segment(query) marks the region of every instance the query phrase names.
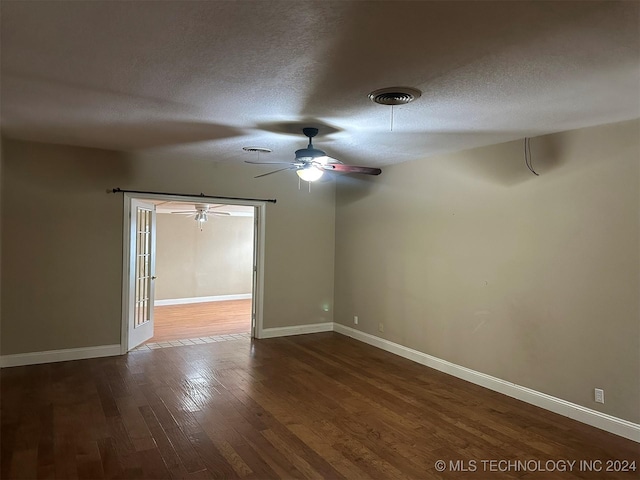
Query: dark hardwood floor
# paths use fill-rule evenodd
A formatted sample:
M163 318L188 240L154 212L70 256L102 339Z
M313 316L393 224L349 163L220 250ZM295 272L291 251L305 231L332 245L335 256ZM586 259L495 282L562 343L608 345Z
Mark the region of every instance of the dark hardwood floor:
M2 369L1 376L1 478L70 478L191 479L228 478L264 479L279 478L396 479L636 479L639 472L585 472L575 463L572 471L540 471L569 461L601 461L604 468L608 459L640 462L639 444L537 408L433 370L332 332L266 340L243 340L134 352L125 356ZM536 471L517 470L496 462L519 461ZM437 472L438 460L445 460L445 472ZM452 467L470 469L475 464L475 471L451 471Z

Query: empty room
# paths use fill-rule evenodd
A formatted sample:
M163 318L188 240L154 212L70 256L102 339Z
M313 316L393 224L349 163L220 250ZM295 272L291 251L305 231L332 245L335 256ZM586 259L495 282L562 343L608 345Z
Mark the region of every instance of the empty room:
M70 478L189 479L637 479L640 461L640 1L91 1L1 1L0 6L0 477L4 479Z

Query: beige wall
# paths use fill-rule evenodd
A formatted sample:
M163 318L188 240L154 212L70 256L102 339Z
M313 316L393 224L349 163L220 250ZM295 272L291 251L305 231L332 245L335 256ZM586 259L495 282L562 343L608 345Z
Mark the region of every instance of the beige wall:
M254 221L253 217L232 216L210 216L201 231L193 217L166 213L157 213L156 232L157 241L155 299L159 300L240 294L250 294L252 290L253 238Z
M298 190L295 177L278 174L254 181L252 169L182 159L172 162L114 152L11 141L3 142L1 207L2 211L1 354L8 354L119 343L120 335L120 304L122 268L122 196L104 193L110 187L277 198L279 203L267 207L265 286L265 328L332 321L331 303L335 291L335 320L352 327L352 315L360 315L359 329L452 362L635 422L640 421L639 220L639 125L637 121L533 138L533 161L542 176L534 178L524 166L520 141L389 167L376 179L342 177L335 206L332 184L316 184L311 194ZM593 403L593 387L606 389L606 405ZM378 323L384 323L385 333L378 333Z
M266 210L264 328L332 321L334 241L334 184L318 183L311 193L298 190L297 177L289 172L260 179L253 178L259 167L226 165L191 160L187 158L156 160L153 156L129 155L108 151L4 140L2 188L2 235L1 354L12 354L120 343L122 262L122 194L107 194L105 189L116 187L128 189L194 193L241 197L277 198L277 204L268 204Z
M3 161L4 143L0 140L0 346L2 339L2 311L1 307L2 283L2 277L1 273L3 269L2 268L2 224L1 220L2 208L2 192L3 180L2 182L3 174Z
M639 218L639 123L635 121L535 138L531 141L533 161L541 176L535 178L524 166L521 141L497 145L390 167L377 179L338 186L336 205L336 246L335 321L484 373L635 422L640 421ZM594 403L593 387L605 388L606 405ZM352 315L359 315L359 326L353 325ZM378 333L378 323L384 323L384 333Z

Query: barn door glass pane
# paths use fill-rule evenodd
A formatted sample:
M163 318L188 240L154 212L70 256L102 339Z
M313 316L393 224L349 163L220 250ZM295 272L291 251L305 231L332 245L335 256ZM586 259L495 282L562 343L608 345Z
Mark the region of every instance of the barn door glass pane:
M134 328L150 321L150 298L151 276L151 223L152 219L150 210L139 208L137 210L136 254L135 275L135 297Z

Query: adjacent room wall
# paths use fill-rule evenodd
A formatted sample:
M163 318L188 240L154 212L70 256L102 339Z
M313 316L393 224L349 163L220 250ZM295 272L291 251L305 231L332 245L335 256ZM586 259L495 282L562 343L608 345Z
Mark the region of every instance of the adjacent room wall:
M200 230L193 217L167 213L158 213L156 224L156 268L155 299L159 300L246 294L252 294L253 237L254 218L245 216L211 216Z
M513 142L387 167L379 178L338 184L336 207L336 242L335 321L474 370L637 423L640 419L640 321L638 300L640 267L639 204L640 123L634 121L534 138L531 142L533 165L540 175L536 177L525 168L522 142ZM594 403L594 387L605 389L606 405ZM353 325L353 315L359 315L359 325Z
M122 270L123 194L106 194L108 188L194 193L239 197L277 198L277 203L266 206L264 328L331 322L332 318L335 207L333 183L317 183L311 193L298 189L297 177L291 171L254 180L254 175L265 170L260 167L226 165L192 160L186 157L159 159L152 155L135 155L102 150L4 140L2 187L2 234L1 355L116 344L120 344Z

